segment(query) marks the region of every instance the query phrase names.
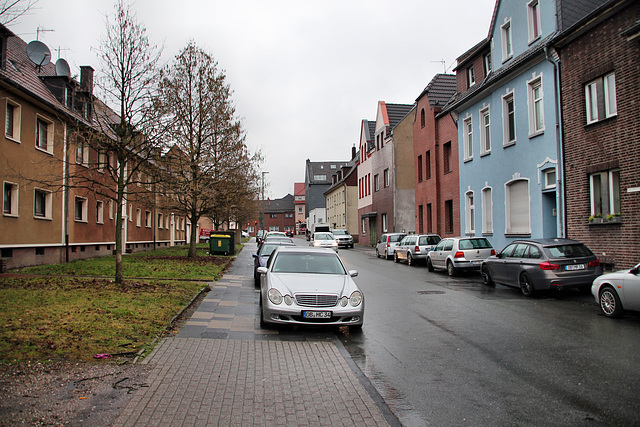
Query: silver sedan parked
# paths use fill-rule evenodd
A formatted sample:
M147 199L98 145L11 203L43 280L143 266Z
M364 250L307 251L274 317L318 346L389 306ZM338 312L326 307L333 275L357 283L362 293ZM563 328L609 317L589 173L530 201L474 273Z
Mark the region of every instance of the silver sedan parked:
M485 260L482 265L482 272L483 282L487 285L491 285L495 282L508 286L519 287L525 296L531 296L537 291L541 290L571 288L579 288L585 291L589 290L594 279L602 273L599 261L595 255L582 243L571 239L553 238L555 239L541 239L519 240L514 241L505 247L500 253Z
M256 270L260 276L261 289L260 306L260 324L292 324L349 326L357 329L362 327L364 316L364 296L352 277L358 276L355 270L348 271L337 254L333 250L282 246L276 249L268 259L266 267L260 267Z
M624 270L599 276L595 279L591 288L591 292L599 306L602 312L605 316L613 318L622 316L624 310L640 311L640 263L630 270Z
M405 260L409 266L413 265L417 262L425 262L430 251L434 249L441 240L440 236L436 234L420 234L418 235L411 235L405 236L395 248L394 255L394 261L399 262Z

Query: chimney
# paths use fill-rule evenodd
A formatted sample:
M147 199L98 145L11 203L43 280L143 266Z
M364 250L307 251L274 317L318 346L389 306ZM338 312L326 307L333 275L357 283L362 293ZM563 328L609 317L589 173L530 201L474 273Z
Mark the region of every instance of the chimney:
M351 152L352 152L352 154L351 159L355 159L357 151L356 148L355 144L353 144Z
M80 90L83 92L87 92L92 95L93 89L93 79L94 69L90 66L80 66L81 71Z

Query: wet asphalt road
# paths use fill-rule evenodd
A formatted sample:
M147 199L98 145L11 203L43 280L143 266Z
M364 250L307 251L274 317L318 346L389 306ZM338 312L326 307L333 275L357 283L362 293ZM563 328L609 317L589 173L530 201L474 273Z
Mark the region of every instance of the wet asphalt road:
M583 426L640 425L640 315L630 313L618 321L601 316L591 296L568 292L526 298L515 289L502 286L484 287L479 274L470 273L451 278L442 272L429 273L424 265L413 267L376 258L375 254L354 250L339 250L348 268L360 271L356 281L364 291L366 304L365 323L362 332L338 336L354 360L401 422L405 426L490 426Z

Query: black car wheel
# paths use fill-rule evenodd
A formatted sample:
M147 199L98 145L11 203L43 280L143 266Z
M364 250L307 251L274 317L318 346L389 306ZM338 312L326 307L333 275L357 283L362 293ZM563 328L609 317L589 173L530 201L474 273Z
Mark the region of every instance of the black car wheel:
M407 264L410 266L414 265L413 264L412 256L410 252L408 252L407 255Z
M482 266L482 274L483 284L487 286L491 286L494 285L494 281L491 277L488 267L485 265L486 266Z
M432 262L430 258L427 258L427 268L429 272L433 272L434 270L434 268Z
M605 286L600 292L599 299L599 303L601 310L605 316L613 318L620 317L623 312L623 308L620 300L615 290L609 286Z
M522 273L520 276L520 281L519 281L522 294L528 297L530 297L534 295L535 289L532 282L527 273Z
M455 274L455 270L452 262L450 261L451 260L447 261L447 272L449 276L454 276Z
M398 263L399 261L397 253L394 253L394 257L393 258L395 263Z
M390 258L388 253L385 249L384 258L387 260L391 259Z
M380 258L380 255L378 250L376 247L376 257L379 258Z

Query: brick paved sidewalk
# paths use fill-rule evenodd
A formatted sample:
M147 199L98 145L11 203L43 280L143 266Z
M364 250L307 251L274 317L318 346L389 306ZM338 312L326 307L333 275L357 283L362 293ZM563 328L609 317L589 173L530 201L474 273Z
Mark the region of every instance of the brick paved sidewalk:
M362 377L354 371L355 364L345 359L331 331L289 328L261 329L259 325L258 293L253 283L253 243L248 243L238 256L229 272L214 285L197 310L174 338L165 338L144 362L152 367L147 386L139 389L114 424L118 426L201 425L244 426L249 425L272 426L385 426L390 425L381 411L380 404L391 424L398 424L383 403L376 404L361 381Z

